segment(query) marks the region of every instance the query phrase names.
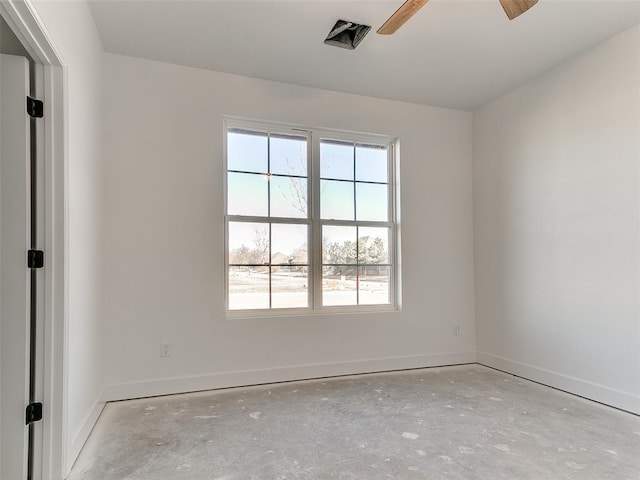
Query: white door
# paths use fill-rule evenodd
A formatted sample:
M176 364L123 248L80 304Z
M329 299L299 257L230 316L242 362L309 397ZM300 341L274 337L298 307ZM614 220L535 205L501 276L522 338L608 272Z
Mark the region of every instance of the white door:
M27 251L30 243L30 122L26 109L26 99L29 89L29 66L26 58L1 54L0 60L0 382L0 479L22 480L27 477L28 429L25 423L25 411L29 396L29 306L30 298L29 281L30 275L26 262Z

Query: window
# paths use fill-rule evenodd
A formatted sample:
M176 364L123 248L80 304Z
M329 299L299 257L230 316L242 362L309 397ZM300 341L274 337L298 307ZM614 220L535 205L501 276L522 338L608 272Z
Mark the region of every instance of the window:
M293 312L320 310L390 309L396 306L396 232L394 192L394 140L385 137L318 130L305 130L259 123L228 120L226 124L226 242L227 306L229 311L262 311Z

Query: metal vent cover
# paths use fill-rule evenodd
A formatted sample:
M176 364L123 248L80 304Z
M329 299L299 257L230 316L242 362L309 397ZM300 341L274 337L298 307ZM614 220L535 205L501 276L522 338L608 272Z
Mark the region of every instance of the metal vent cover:
M338 20L324 41L325 44L352 50L356 48L370 30L370 26L359 24L353 22L342 20Z

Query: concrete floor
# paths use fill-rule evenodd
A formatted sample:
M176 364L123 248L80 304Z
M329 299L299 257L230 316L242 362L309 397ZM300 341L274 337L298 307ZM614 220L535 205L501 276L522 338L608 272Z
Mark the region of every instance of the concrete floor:
M69 477L73 480L193 480L350 479L537 479L640 480L640 418L478 365L470 365L371 375L161 397L108 404Z

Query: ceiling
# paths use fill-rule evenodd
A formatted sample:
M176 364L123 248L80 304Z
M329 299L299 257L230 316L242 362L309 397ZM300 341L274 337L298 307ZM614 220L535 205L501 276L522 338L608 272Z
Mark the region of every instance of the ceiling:
M403 0L336 1L322 0L255 1L235 0L90 0L90 6L106 52L121 54L295 84L456 109L473 110L550 68L640 22L640 0L542 0L531 10L512 21L508 20L497 0L431 0L393 36L376 35L375 30L402 4ZM371 25L373 29L354 51L324 45L323 41L338 18Z

